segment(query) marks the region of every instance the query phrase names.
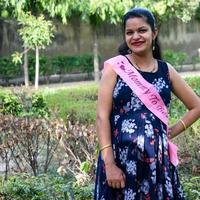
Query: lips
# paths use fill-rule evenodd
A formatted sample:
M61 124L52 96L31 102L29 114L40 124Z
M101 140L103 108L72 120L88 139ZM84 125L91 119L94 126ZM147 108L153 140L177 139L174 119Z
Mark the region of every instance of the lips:
M143 44L145 42L140 41L142 42L134 42L130 44L134 46L139 46Z

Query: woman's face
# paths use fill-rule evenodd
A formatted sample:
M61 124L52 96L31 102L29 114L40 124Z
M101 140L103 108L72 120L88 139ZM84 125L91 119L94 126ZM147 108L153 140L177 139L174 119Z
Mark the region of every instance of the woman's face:
M126 21L125 34L125 40L130 50L134 53L140 55L142 55L149 52L150 51L152 51L152 42L155 38L157 34L157 31L153 32L150 25L141 17L133 17L135 18L130 18Z

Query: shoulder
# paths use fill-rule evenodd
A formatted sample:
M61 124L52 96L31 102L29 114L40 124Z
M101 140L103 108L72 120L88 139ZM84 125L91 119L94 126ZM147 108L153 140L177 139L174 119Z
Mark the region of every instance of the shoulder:
M179 73L178 73L174 67L169 63L166 62L168 68L170 80L173 82L177 77L180 77Z
M124 56L120 55L116 56L104 61L103 74L108 74L117 76L116 75L116 73L114 69L117 65L117 63L124 61Z
M161 60L158 60L159 66L161 70L169 76L170 81L172 81L175 77L180 76L173 66L169 63L165 61Z
M116 63L116 62L123 61L124 60L124 56L120 55L116 55L118 56L115 56L105 61L104 63L108 63L112 65Z

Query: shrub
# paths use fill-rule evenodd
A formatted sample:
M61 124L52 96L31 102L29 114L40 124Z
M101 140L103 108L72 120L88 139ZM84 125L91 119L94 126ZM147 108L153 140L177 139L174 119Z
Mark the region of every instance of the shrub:
M60 75L68 73L88 73L88 77L93 71L93 56L89 54L85 54L87 55L73 56L58 56L52 57L44 56L40 56L40 76L46 76L48 82L48 80L50 75L60 74L58 75ZM9 84L9 80L15 78L19 77L23 77L23 70L22 66L18 65L15 65L10 58L6 57L2 57L1 59L0 57L0 79L2 79L4 84L8 85ZM33 55L29 55L28 59L28 63L29 77L30 81L34 81L35 71L35 58Z
M186 197L186 199L192 200L196 200L200 199L200 176L192 176L194 177L188 176L189 177L183 176L182 181L183 186Z
M0 79L2 79L5 85L6 84L7 86L9 79L15 78L21 76L22 72L22 67L18 64L19 65L14 65L16 64L12 63L12 59L8 57L1 57L0 60Z
M163 56L164 60L168 62L174 66L177 70L181 70L182 68L183 63L185 62L187 58L187 54L183 52L174 52L173 50L169 49L168 49L163 52Z
M1 114L9 115L10 114L14 116L29 116L42 117L46 117L46 118L50 116L50 113L46 103L46 101L42 95L43 94L37 93L29 94L28 92L22 91L9 91L7 90L6 92L0 91L0 108Z
M37 177L35 177L25 174L19 174L9 178L7 182L4 182L3 187L2 189L1 187L1 194L2 192L4 198L2 199L17 200L23 200L21 199L28 200L56 200L54 199L61 200L70 200L74 199L73 196L73 192L70 185L61 177L55 176L45 175L41 175Z
M96 129L94 125L87 125L89 126L78 124L80 123L73 124L68 119L66 127L66 131L62 136L61 141L65 154L65 158L62 162L66 169L73 174L73 175L76 179L76 184L79 186L84 186L90 182L94 177L94 173L96 165L97 150L97 146Z
M32 172L36 176L42 172L46 173L58 147L61 138L63 134L66 130L64 124L57 120L51 121L43 119L37 119L29 116L21 117L17 117L9 115L0 115L0 156L6 167L5 174L5 179L7 179L9 171L11 168L15 171L22 172ZM12 166L9 166L11 162Z

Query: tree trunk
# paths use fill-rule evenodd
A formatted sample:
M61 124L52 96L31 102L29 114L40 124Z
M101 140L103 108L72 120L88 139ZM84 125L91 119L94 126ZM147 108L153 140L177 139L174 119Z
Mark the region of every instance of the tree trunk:
M76 14L72 15L71 19L70 19L74 34L73 33L74 37L73 35L73 40L75 44L75 49L78 55L79 54L80 56L80 50L81 46L80 41L80 37L81 29L80 31L81 25L80 15L78 12L77 14L75 13Z
M6 23L4 21L2 24L2 42L1 46L2 50L1 48L2 54L6 55L9 54L9 45L8 32L8 28Z
M36 58L35 73L35 89L37 90L38 89L39 81L39 49L40 48L36 47Z
M8 178L9 162L8 155L8 153L5 149L5 165L6 169L5 170L5 174L4 179L7 180Z
M98 47L98 39L96 27L94 27L92 28L93 32L93 37L94 35L93 41L94 39L93 44L93 49L94 63L93 61L94 65L94 79L95 81L99 81L100 77L99 79L99 59L98 54L99 56Z
M29 81L28 66L28 57L27 53L28 55L27 51L27 47L24 47L24 62L23 66L24 72L24 77L25 87L29 87Z

